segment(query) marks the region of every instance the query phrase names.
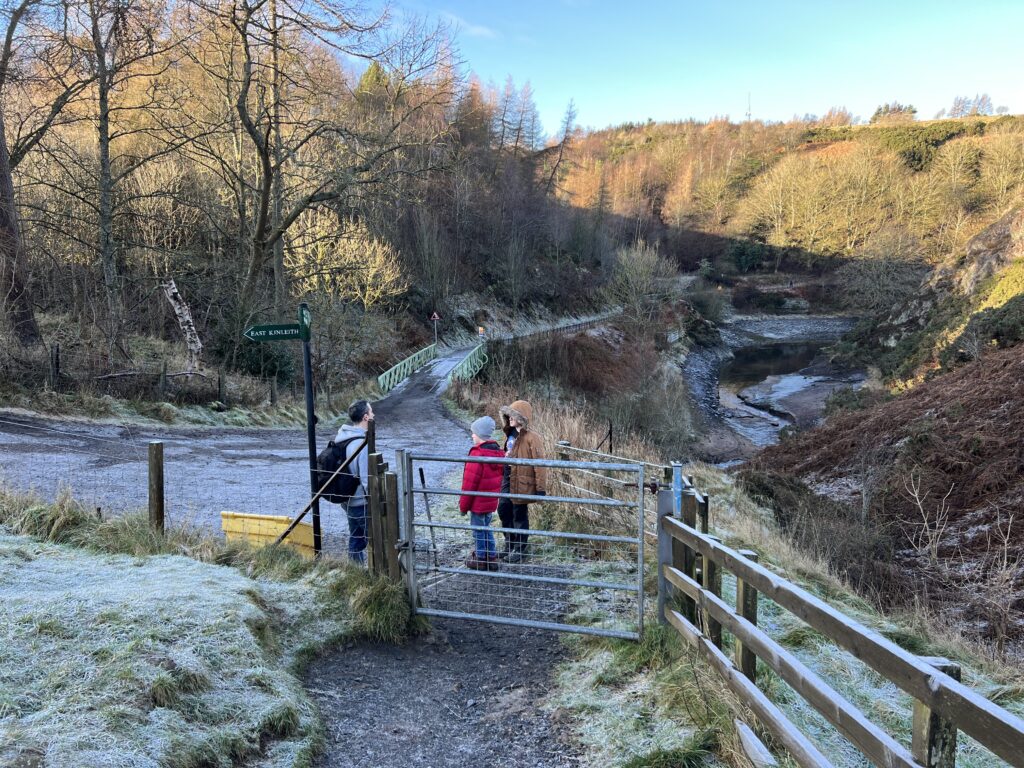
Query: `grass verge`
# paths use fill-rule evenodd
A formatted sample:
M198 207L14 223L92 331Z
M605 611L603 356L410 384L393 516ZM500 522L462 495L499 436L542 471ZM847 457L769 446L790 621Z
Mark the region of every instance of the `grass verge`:
M0 598L4 606L0 632L0 763L37 760L38 764L178 768L240 765L280 768L310 766L323 737L319 718L299 679L307 663L326 648L354 637L400 642L413 630L402 589L339 562L307 563L289 550L252 549L228 545L192 531L172 529L164 536L152 534L141 515L99 522L66 495L52 504L0 490Z

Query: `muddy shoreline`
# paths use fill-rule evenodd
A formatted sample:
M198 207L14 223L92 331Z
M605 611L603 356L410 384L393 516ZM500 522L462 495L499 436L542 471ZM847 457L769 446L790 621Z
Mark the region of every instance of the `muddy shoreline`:
M690 388L704 431L695 448L696 458L713 464L728 465L749 460L765 446L777 442L780 431L788 426L803 429L813 426L820 420L826 399L836 389L859 386L866 378L864 371L841 368L831 363L826 354L818 354L805 366L792 373L769 375L747 386L722 386L721 373L738 351L792 344L814 344L822 346L836 341L856 323L855 317L829 315L736 315L729 317L718 326L722 342L714 347L694 347L680 367Z

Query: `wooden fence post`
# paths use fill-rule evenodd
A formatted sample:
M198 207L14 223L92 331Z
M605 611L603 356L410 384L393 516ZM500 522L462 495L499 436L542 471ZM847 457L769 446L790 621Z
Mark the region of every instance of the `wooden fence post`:
M722 582L719 568L711 557L703 557L702 584L704 588L716 597L720 597ZM720 623L712 618L709 612L704 611L702 618L702 628L704 633L717 648L722 648L722 627ZM721 538L714 536L708 536L716 542L721 543Z
M562 440L557 442L557 446L556 455L559 461L569 461L569 454L567 449L571 446L570 441ZM562 482L567 483L569 480L569 472L565 469L561 469L558 474Z
M163 359L161 367L161 371L158 380L158 395L159 399L163 400L166 398L167 384L167 371L168 367L166 359Z
M957 738L957 725L952 721L947 719L915 699L913 710L912 737L912 752L914 759L928 768L954 768L956 756ZM948 675L957 681L961 681L961 669L959 665L945 658L921 657L923 661Z
M55 391L59 390L60 368L60 347L59 343L55 343L50 351L49 380L49 387Z
M399 536L399 528L398 479L395 472L387 472L384 476L385 505L384 532L383 544L389 579L398 582L401 577L398 548Z
M270 404L275 407L278 403L278 385L276 375L270 379L269 386L269 392Z
M148 447L148 511L150 528L163 535L165 522L164 471L164 447L161 441L151 441Z
M756 626L757 622L758 591L737 576L736 585L736 598L737 610L740 616ZM756 682L756 655L745 647L737 636L734 640L734 664L751 682ZM751 550L739 550L738 554L754 562L758 562L758 554Z
M686 508L688 496L684 493L683 483L682 465L675 461L671 466L671 490L673 498L673 516L687 524ZM682 542L673 537L671 541L672 555L671 561L673 566L693 578L694 552ZM681 611L686 619L692 623L696 622L696 602L684 595L682 599Z
M700 526L699 527L700 531L705 534L709 533L709 517L710 497L704 494L701 501L699 502L697 512Z
M227 402L225 375L225 370L222 366L218 371L217 385L218 393L218 402L226 406Z
M386 572L386 563L384 559L383 543L382 484L382 458L380 453L370 453L368 457L368 482L366 491L368 496L369 528L368 532L369 544L367 549L369 557L369 570L377 576Z
M683 495L682 500L681 518L683 523L695 531L697 527L697 497L691 492ZM692 580L698 580L697 571L697 551L687 546L683 546L682 572ZM685 615L692 622L697 622L697 615L696 602L687 598Z
M664 567L672 564L673 548L673 540L671 536L663 527L662 518L673 514L673 496L671 490L660 490L657 495L657 514L656 518L657 544L657 564L658 586L657 613L659 623L664 625L668 624L665 612L668 596L669 584L664 574Z

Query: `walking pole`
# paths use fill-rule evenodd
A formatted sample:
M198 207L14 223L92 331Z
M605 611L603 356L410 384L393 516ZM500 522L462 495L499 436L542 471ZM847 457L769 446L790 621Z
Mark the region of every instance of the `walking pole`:
M424 497L426 512L430 532L431 544L433 553L434 567L438 568L438 561L437 548L434 528L432 524L432 520L430 508L429 495L425 493ZM419 467L419 475L423 489L427 488L423 467Z

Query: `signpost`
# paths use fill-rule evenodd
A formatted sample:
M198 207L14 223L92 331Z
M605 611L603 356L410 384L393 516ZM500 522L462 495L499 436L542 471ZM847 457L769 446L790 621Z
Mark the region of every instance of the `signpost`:
M311 330L311 313L307 304L301 303L298 309L298 324L276 324L252 326L243 332L244 337L257 342L300 340L303 344L303 369L306 405L307 435L311 489L314 496L319 489L317 480L315 418L310 346ZM314 552L319 557L322 545L319 499L312 501L313 540Z
M442 318L435 310L429 319L433 322L434 328L434 343L436 347L438 340L437 324Z
M299 324L272 324L266 325L251 326L242 333L244 337L257 342L291 340L297 340L301 339L301 329Z

